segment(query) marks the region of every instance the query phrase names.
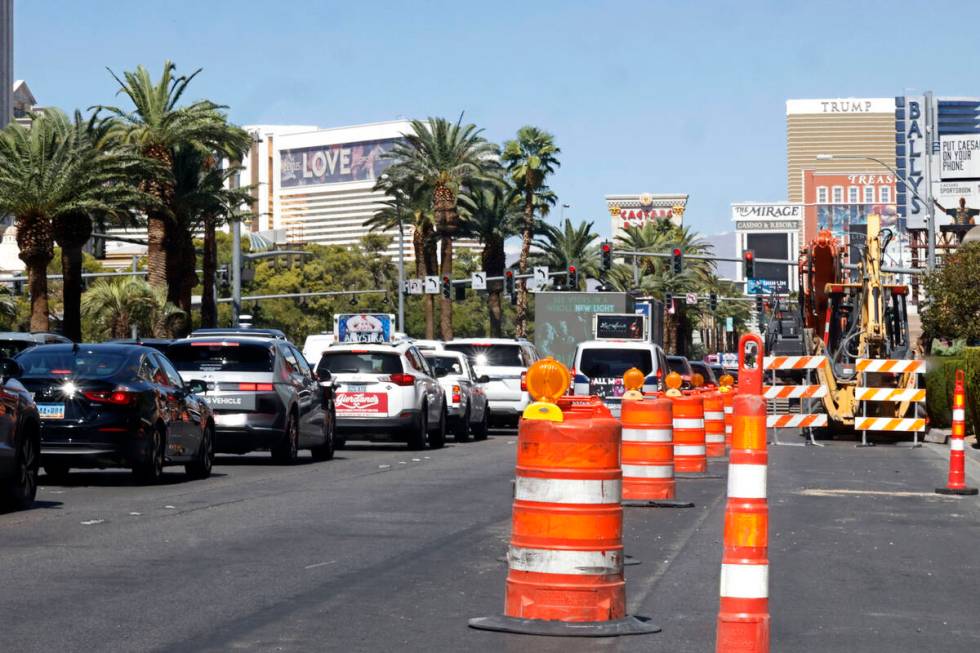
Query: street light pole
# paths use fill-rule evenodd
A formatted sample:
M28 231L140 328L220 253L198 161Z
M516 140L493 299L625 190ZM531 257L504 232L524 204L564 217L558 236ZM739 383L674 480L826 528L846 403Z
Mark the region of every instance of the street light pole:
M404 313L404 290L405 280L404 257L404 228L400 206L400 198L396 193L395 202L399 233L399 251L398 274L398 330L405 334Z
M926 181L927 225L928 240L927 245L927 268L930 272L936 267L936 249L935 245L936 227L935 207L932 194L932 144L935 131L935 122L932 97L932 91L927 91L924 98L925 104L926 147L925 151L926 165Z
M240 325L241 299L241 268L242 264L241 257L241 219L232 219L232 254L231 277L232 305L232 327L237 329Z

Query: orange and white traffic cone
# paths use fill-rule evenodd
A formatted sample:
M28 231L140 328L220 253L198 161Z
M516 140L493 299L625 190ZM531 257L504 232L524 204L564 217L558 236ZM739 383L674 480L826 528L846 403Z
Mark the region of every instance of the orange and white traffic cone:
M717 626L716 653L767 653L770 649L770 619L768 601L768 530L766 404L762 394L763 343L757 334L742 336L740 343L739 393L733 398L734 417L732 446L729 459L728 498L725 515L723 552L720 583L720 607ZM745 362L746 347L754 350L754 366L747 369Z
M965 485L965 447L964 443L965 431L965 379L963 370L957 370L956 374L953 399L952 422L952 427L950 439L950 453L948 479L946 488L937 488L936 493L947 495L965 495L970 496L978 494L978 489Z
M703 395L704 407L704 421L706 448L706 454L708 458L720 458L726 455L725 430L724 395L718 391L708 392Z

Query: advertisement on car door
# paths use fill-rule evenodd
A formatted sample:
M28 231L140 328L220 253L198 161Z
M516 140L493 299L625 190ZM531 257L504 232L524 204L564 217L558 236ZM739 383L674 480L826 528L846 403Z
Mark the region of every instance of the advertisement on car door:
M387 414L387 395L383 393L355 392L348 393L342 392L335 397L335 408L337 413L346 417L355 416L381 416Z

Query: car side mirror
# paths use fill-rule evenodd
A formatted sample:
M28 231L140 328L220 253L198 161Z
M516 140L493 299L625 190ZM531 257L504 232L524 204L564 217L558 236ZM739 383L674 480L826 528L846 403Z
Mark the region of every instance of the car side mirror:
M485 384L490 382L490 378L489 376L484 374L478 377L477 382L481 384Z
M18 362L11 358L0 359L0 375L3 381L21 376L23 372L22 368Z
M316 377L319 382L324 383L331 382L332 378L331 372L325 368L321 368L316 370Z
M206 381L199 379L194 379L185 383L185 390L189 393L194 394L198 394L206 392L208 388L208 385Z

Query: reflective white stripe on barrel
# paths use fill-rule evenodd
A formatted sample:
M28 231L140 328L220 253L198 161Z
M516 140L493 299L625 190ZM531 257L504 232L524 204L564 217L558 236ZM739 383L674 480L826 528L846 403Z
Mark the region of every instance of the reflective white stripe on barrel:
M725 406L724 409L724 413L727 414L733 414L733 406Z
M631 428L622 428L622 441L627 442L672 442L672 429L668 428L645 429Z
M728 434L732 434L733 432L733 425L729 424L726 424L725 429L725 433Z
M695 418L673 418L673 429L698 429L703 428L703 419Z
M728 564L722 563L721 568L720 597L732 598L755 599L768 598L768 565L754 565Z
M622 489L621 480L556 479L518 476L515 483L515 499L526 501L568 504L618 504L621 500Z
M623 573L623 559L621 550L578 551L570 550L536 549L511 546L508 552L508 562L510 569L525 572L584 575L606 575Z
M952 417L953 421L965 421L965 409L961 408L955 408L952 412Z
M724 412L708 411L704 413L704 420L709 421L724 421Z
M703 445L694 445L674 444L674 450L675 456L692 456L705 455L706 451L706 447Z
M956 438L950 438L950 449L953 451L964 451L964 440L958 437Z
M662 465L636 465L622 464L622 470L624 478L674 478L673 465L668 464Z
M723 443L725 440L723 433L706 433L706 443Z
M767 497L767 465L743 464L736 463L729 466L728 489L728 497L732 498L753 499L763 499Z

